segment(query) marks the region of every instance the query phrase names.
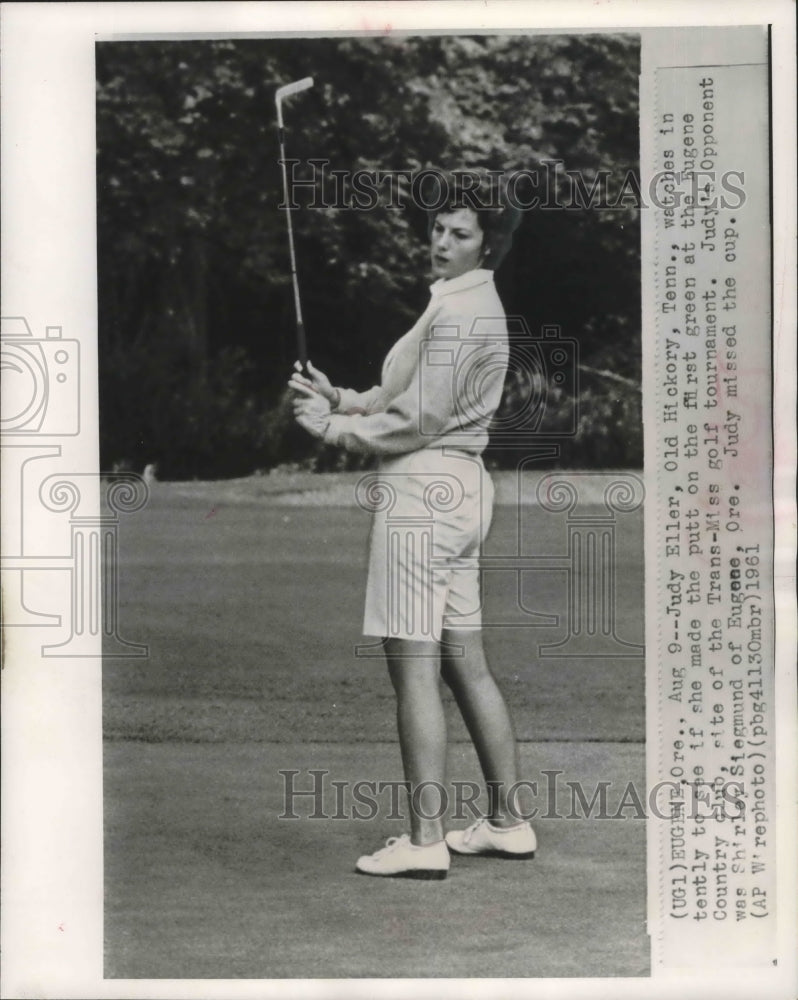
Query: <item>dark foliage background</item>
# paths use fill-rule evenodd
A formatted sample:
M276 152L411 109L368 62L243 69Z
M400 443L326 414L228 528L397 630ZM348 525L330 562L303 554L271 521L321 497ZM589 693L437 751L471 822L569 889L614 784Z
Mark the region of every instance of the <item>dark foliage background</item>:
M296 460L315 468L342 468L354 459L320 447L291 425L283 389L294 357L294 321L273 94L282 83L312 75L316 85L286 107L287 155L305 163L310 157L329 159L332 170L400 170L476 168L528 171L555 159L590 183L600 170L609 172L610 202L638 165L638 39L628 36L484 36L105 42L97 45L98 247L101 460L104 468L140 468L154 462L161 478L211 478L246 474ZM561 441L560 466L636 467L642 464L638 207L629 197L615 206L526 212L510 255L496 276L507 312L523 316L533 333L552 323L578 342L580 369L575 395L553 392L548 401L552 428L576 406L578 433ZM426 305L428 279L424 219L412 210L309 208L310 193L303 194L294 218L300 282L311 356L337 383L364 389L377 381L383 355ZM514 448L490 448L489 463L514 467L520 455ZM509 377L504 406L510 408L521 387Z

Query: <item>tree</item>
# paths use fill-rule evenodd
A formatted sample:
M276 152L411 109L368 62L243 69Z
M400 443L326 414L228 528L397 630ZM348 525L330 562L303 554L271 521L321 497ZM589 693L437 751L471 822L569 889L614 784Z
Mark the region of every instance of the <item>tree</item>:
M314 191L298 190L294 217L300 280L312 357L336 379L359 387L374 384L386 349L412 322L426 301L425 214L385 206L385 192L374 211L310 206L334 194L332 171L412 171L476 166L505 171L555 171L569 195L568 171L578 171L589 187L603 170L609 176L604 207L526 212L513 252L496 279L508 311L524 316L533 332L552 322L577 341L586 368L620 375L622 382L587 374L589 395L582 400L602 421L586 420L567 460L586 465L600 451L612 465L641 462L639 403L639 248L637 207L630 203L611 206L637 161L637 39L624 36L523 36L485 35L100 43L97 47L98 246L102 462L159 462L163 476L242 474L304 453L323 465L331 456L291 430L281 396L293 354L293 316L273 102L277 85L313 73L316 83L287 114L288 157L299 161L295 176L314 179ZM309 161L330 161L323 171Z

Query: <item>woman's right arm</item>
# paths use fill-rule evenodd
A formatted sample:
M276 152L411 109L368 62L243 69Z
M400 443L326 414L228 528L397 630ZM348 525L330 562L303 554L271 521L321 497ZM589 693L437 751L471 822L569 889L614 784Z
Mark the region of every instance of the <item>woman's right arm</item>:
M350 389L335 387L337 394L337 401L331 403L333 412L341 414L350 414L357 412L367 414L375 411L378 407L381 394L381 386L375 386L364 392L360 392Z

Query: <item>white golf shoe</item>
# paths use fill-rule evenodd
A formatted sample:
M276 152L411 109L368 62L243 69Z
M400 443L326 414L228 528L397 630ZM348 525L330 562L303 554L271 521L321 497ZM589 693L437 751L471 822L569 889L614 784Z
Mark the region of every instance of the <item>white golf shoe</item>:
M373 854L360 857L356 864L356 870L362 874L377 876L399 877L429 880L440 880L446 878L450 864L450 857L444 840L432 844L420 846L411 844L408 834L398 838L394 837L388 839L386 846Z
M452 831L446 834L446 843L452 852L462 855L476 855L512 859L528 859L534 857L537 844L534 831L527 821L509 828L494 827L484 816L464 830Z

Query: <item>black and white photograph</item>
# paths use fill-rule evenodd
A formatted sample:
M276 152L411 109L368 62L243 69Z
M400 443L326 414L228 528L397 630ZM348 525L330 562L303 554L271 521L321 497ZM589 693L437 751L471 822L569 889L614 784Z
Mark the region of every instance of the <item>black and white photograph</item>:
M101 468L150 472L150 501L120 538L120 621L150 646L146 661L109 660L104 668L106 975L126 978L645 975L645 825L627 785L644 792L642 480L638 114L639 38L632 35L409 35L384 32L345 38L105 42L97 46L98 256ZM600 782L611 782L597 811L615 821L580 815Z
M8 80L42 80L26 111L18 93L5 97L5 235L2 346L4 735L4 799L22 809L4 828L5 996L207 996L468 991L546 988L552 995L711 996L789 997L795 974L789 782L795 773L794 612L787 600L795 429L773 416L795 390L782 360L795 357L783 280L795 230L788 179L795 143L774 147L774 121L795 99L779 75L795 71L785 3L774 2L727 22L713 2L671 23L575 3L562 18L534 16L530 5L443 4L426 18L415 4L167 4L85 4L2 17L21 50L9 57ZM77 53L71 69L56 59L58 22ZM33 24L47 25L43 41L26 41Z

